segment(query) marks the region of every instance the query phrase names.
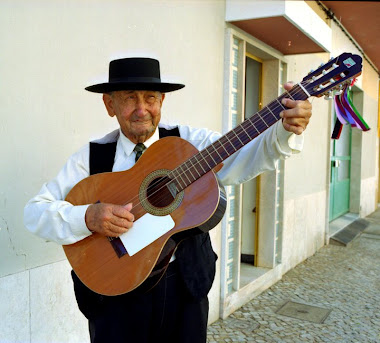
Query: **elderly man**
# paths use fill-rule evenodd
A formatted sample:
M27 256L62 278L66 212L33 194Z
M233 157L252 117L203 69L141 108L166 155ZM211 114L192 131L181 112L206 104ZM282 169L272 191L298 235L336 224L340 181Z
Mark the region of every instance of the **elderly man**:
M146 58L126 58L112 61L109 70L109 82L86 87L88 91L103 94L103 101L110 117L116 117L120 128L99 140L90 143L71 156L56 178L44 185L40 191L25 207L25 225L30 231L43 238L64 245L70 245L94 235L103 235L109 237L118 237L132 228L134 223L133 202L123 205L96 202L79 206L75 206L65 200L68 193L78 182L92 174L110 171L123 171L131 168L143 152L162 137L179 136L201 150L219 139L221 135L206 129L196 129L182 125L174 126L160 124L162 106L166 93L181 89L184 85L161 82L158 60ZM91 342L151 342L155 341L176 342L206 342L208 307L207 295L214 279L216 255L213 251L208 233L201 233L186 239L178 245L165 274L154 288L147 292L131 292L116 296L105 296L92 291L83 284L76 274L72 273L77 301L80 309L88 319ZM278 160L289 156L302 146L303 139L300 135L308 124L311 114L311 104L306 101L297 101L287 98L282 100L285 109L281 112L282 119L224 161L224 165L217 175L223 185L238 184L255 177L264 170L273 170ZM285 88L289 90L293 86L286 83Z

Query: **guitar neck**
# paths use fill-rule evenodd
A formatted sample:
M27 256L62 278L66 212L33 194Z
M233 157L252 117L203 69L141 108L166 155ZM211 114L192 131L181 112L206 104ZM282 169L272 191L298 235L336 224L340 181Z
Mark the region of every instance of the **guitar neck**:
M170 173L170 177L175 183L176 188L178 193L183 190L219 164L239 150L277 122L280 118L280 113L287 108L281 102L283 98L289 98L295 100L305 100L309 97L307 92L300 84L296 84L289 92L286 92L237 126L212 144L183 163Z

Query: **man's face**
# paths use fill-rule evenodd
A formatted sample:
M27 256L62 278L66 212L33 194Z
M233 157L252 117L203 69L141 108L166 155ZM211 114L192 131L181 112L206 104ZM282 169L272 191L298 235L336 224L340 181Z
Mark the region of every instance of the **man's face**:
M152 136L156 129L161 117L161 109L165 94L155 91L137 91L130 90L126 91L117 91L103 95L103 100L108 112L111 117L116 116L123 134L133 142L136 143L142 143Z

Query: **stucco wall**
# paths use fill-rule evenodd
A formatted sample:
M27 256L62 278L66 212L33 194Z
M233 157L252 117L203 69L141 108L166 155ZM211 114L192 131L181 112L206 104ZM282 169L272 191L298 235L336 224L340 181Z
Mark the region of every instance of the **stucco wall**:
M310 98L313 108L313 113L309 124L304 134L304 147L302 152L285 161L285 179L284 192L285 200L297 198L325 190L327 169L324 163L329 148L330 122L330 118L329 113L330 103L323 98ZM328 54L324 53L322 54L296 55L287 57L288 67L288 79L298 83L309 73L311 69L316 69L322 63L326 63L329 58Z
M328 173L328 164L327 157L329 152L330 118L330 103L322 98L309 98L313 108L313 114L307 129L304 133L304 147L302 152L285 161L284 166L284 193L283 216L282 269L284 273L313 254L324 245L324 236L326 228L326 197ZM312 69L316 69L321 63L326 63L329 58L327 53L317 54L288 56L288 79L299 83Z

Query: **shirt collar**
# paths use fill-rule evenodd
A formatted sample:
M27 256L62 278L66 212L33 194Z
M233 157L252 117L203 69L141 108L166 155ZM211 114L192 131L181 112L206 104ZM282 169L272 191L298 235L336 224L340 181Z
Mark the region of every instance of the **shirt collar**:
M120 133L119 138L119 143L120 143L123 150L127 156L131 155L134 149L136 144L132 142L125 136L121 130L120 128L119 130ZM143 143L146 147L146 148L150 147L153 143L159 140L159 131L157 127L153 135L148 140Z

